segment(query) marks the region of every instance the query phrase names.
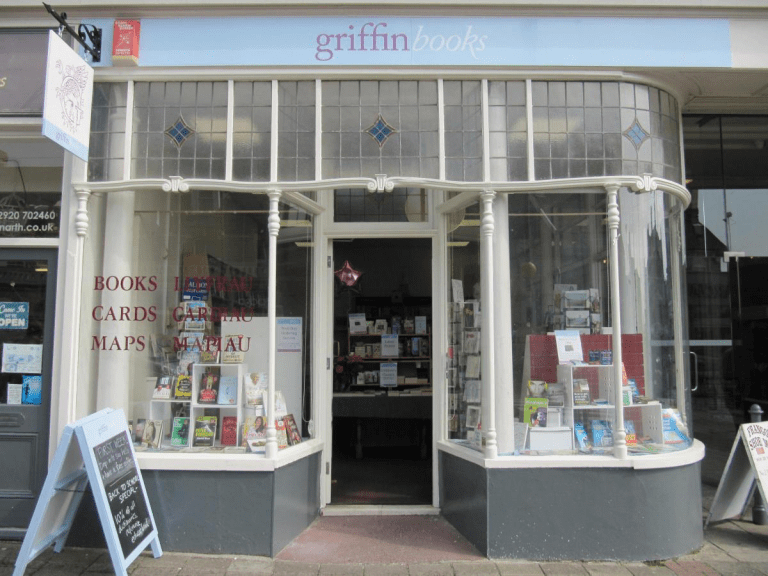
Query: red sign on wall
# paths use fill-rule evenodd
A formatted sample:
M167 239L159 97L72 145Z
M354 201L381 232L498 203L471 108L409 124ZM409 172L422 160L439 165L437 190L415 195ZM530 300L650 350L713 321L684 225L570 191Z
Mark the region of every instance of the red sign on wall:
M132 20L115 20L113 31L113 40L112 61L114 66L137 66L139 57L140 21Z

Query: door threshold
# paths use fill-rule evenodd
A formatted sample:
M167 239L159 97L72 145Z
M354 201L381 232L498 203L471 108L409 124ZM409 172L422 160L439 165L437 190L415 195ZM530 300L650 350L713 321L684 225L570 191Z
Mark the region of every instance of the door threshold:
M321 511L321 516L386 516L409 515L439 515L440 509L430 505L327 505Z

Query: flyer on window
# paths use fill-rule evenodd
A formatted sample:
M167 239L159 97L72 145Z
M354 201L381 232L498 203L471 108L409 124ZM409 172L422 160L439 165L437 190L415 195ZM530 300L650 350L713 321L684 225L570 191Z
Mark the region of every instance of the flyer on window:
M42 345L28 344L13 344L3 343L2 364L2 373L9 373L41 374L42 369Z

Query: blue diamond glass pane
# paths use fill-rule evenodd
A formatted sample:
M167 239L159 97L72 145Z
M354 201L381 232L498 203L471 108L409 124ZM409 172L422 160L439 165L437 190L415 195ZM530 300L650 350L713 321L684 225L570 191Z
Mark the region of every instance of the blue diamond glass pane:
M165 134L180 148L184 143L195 131L185 123L182 117L179 117L173 125L166 129Z
M649 138L649 134L644 130L637 120L636 118L632 125L622 134L629 139L638 150L644 141Z
M365 131L379 144L380 148L384 143L396 130L391 126L379 115L376 121Z

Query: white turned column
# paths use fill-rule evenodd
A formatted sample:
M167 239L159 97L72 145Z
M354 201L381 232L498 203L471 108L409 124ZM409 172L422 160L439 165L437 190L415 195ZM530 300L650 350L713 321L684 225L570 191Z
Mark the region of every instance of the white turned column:
M482 205L481 238L481 256L482 322L481 329L482 347L483 397L482 426L486 440L485 457L491 459L496 458L498 454L497 436L495 422L495 383L494 318L495 314L494 305L494 252L493 247L495 226L494 222L493 205L497 193L487 190L481 193Z
M615 408L615 420L613 433L614 455L618 458L623 459L627 457L626 435L623 412L622 381L622 342L621 305L619 283L618 231L620 222L620 217L618 205L618 185L606 185L607 195L607 216L611 286L611 302L613 333L612 337L613 359L614 400Z
M277 238L280 228L280 219L278 209L278 205L281 195L281 191L272 191L268 192L269 200L269 215L268 222L269 244L268 281L268 357L269 361L268 368L268 404L267 409L268 421L266 447L266 458L273 458L277 457L278 449L275 422L275 405L276 317L276 276Z

